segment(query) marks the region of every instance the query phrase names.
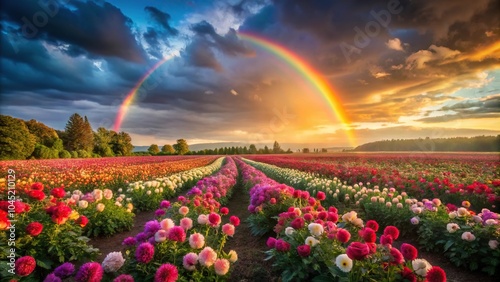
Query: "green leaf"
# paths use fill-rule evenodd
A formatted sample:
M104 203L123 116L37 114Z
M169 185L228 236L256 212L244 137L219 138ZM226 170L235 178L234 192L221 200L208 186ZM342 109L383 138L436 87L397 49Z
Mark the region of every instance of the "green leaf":
M51 260L43 259L36 259L36 261L37 265L45 269L49 269L50 270L53 263Z
M450 240L448 240L445 245L444 248L444 252L448 251L448 250L454 243L454 241Z

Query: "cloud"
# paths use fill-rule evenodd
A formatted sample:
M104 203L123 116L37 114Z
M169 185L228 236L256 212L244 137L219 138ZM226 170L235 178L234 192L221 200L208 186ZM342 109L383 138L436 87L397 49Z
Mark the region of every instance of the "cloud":
M150 6L146 6L144 9L150 16L155 22L157 24L162 27L164 31L171 35L178 35L178 30L174 28L169 24L169 19L170 21L171 17L169 14L162 11L154 7Z
M452 58L458 56L461 52L457 50L452 50L446 47L442 46L431 45L427 50L420 50L410 55L406 60L406 68L411 69L415 68L420 69L425 68L428 63L442 60Z
M8 1L2 5L3 20L7 21L16 26L18 35L34 40L43 40L56 46L62 44L69 44L69 50L84 50L92 55L116 57L135 62L144 62L144 51L138 44L131 30L132 21L122 13L120 9L107 2L101 4L91 1L86 2L74 1L71 8L64 6L58 1L57 10L51 11L51 16L47 16L46 24L35 26L37 20L34 15L42 9L37 3L46 3L42 1L26 1L20 2ZM80 55L81 51L73 54ZM44 7L48 9L56 6Z
M217 60L213 51L210 47L213 44L202 38L197 38L190 43L185 49L182 53L183 57L189 64L193 66L212 69L218 72L222 72L223 68L221 64Z
M480 100L468 100L461 102L456 103L450 106L445 106L440 109L440 111L452 111L456 113L424 118L417 120L425 123L453 121L453 120L474 118L478 119L485 118L495 118L500 117L500 94L489 96Z
M240 54L245 55L254 55L254 51L246 46L237 36L235 29L231 29L223 36L219 35L211 24L206 21L202 21L192 26L191 29L193 31L199 36L211 39L213 44L212 47L213 47L227 55L235 56Z
M402 44L399 38L395 38L393 39L389 39L387 43L386 44L389 49L400 51L404 51L402 45Z

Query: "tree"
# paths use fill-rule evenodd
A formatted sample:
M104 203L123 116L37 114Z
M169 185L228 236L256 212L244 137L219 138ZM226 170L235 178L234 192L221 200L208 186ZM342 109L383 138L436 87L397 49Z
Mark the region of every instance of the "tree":
M189 147L185 139L178 139L176 144L173 145L173 147L175 150L176 154L181 155L183 155L189 152Z
M94 134L91 126L88 120L87 116L84 116L84 125L82 137L82 144L83 148L82 149L90 153L91 153L94 147Z
M111 131L112 139L111 143L111 147L115 155L122 156L128 156L132 154L132 151L134 147L131 143L131 138L129 134L125 132L116 133L115 131Z
M33 119L29 120L31 121L25 121L25 123L30 133L34 135L37 144L38 143L48 147L52 147L53 143L59 138L55 130L49 127L44 124Z
M112 145L113 135L111 131L106 129L100 126L94 134L94 153L98 154L103 157L109 157L114 156L113 150L112 149Z
M167 144L162 147L161 152L165 153L166 154L173 154L175 153L175 149L172 146L172 145Z
M267 145L265 145L263 153L266 154L270 154L270 151Z
M273 145L273 153L276 154L282 153L282 150L278 142L276 140Z
M79 114L75 113L69 119L66 125L65 131L66 141L65 146L67 150L72 151L84 150L89 152L93 150L94 144L94 137L92 129L88 121L87 116L83 119Z
M302 153L309 153L310 152L309 148L303 148L302 151Z
M148 152L154 155L158 154L160 151L160 150L157 144L153 144L148 148Z
M34 150L36 140L35 136L31 134L23 121L19 119L4 115L0 115L0 159L24 159L31 155Z
M253 144L252 143L249 147L249 154L257 154L257 149L255 145Z

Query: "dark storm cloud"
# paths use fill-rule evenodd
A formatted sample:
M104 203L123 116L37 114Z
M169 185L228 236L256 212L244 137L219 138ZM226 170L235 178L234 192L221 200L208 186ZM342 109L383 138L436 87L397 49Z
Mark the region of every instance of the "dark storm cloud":
M235 30L231 29L223 36L218 34L210 23L203 21L191 26L191 30L196 33L193 39L188 45L183 52L183 56L190 65L205 68L210 68L218 72L223 72L223 67L217 58L215 51L217 51L225 55L232 56L236 56L240 55L247 56L253 55L254 51L248 47L239 39Z
M49 42L59 42L77 46L91 54L102 56L118 57L124 59L137 62L144 61L144 53L142 49L137 43L130 29L132 21L121 12L121 10L109 3L98 4L92 1L85 2L77 1L71 1L71 8L63 5L59 2L51 2L58 4L45 6L44 1L28 0L26 1L6 1L2 5L2 19L17 26L18 35L31 39L40 39Z
M205 21L196 24L191 27L191 30L195 32L200 37L206 36L212 40L213 44L212 46L216 48L222 52L227 55L235 56L240 54L245 55L252 55L254 54L253 50L249 48L238 38L235 30L231 29L223 36L217 34L213 26L209 23Z
M177 29L173 28L169 23L169 21L171 17L169 14L162 11L154 7L149 6L145 6L145 10L158 25L159 25L167 32L171 35L176 35L179 33Z
M451 121L460 119L471 118L495 118L500 117L500 95L496 95L498 96L489 97L480 101L468 101L460 102L450 106L446 106L439 109L442 111L454 111L454 114L448 114L441 116L431 117L425 118L418 120L427 123L438 122Z
M169 46L169 39L170 37L179 35L179 31L171 26L169 22L171 18L169 14L158 9L147 5L144 9L152 19L154 23L154 27L147 27L147 31L143 33L144 40L148 43L149 47L147 51L150 55L159 59L163 58L162 51L162 45Z
M200 67L213 69L218 72L221 72L223 69L221 65L218 61L213 51L210 47L213 44L207 40L202 38L199 38L192 41L186 48L183 52L183 56L190 65Z

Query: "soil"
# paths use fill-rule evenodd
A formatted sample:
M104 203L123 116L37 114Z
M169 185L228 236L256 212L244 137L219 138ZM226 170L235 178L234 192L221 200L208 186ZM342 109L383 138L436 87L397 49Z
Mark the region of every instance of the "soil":
M267 249L266 243L268 236L255 237L251 235L251 232L246 220L250 214L247 209L249 202L249 195L240 185L236 185L233 195L227 206L229 209L229 214L240 217L240 224L236 229L234 236L227 243L225 247L226 251L235 250L238 255L238 260L233 267L229 281L234 281L245 282L252 281L269 282L278 281L280 274L273 272L272 263L263 261L266 257L264 253Z
M238 261L234 264L229 281L248 282L253 281L264 282L275 282L279 281L280 274L273 270L272 263L264 261L265 256L264 252L267 250L266 241L271 234L260 237L252 236L246 220L250 214L247 209L249 199L248 194L241 185L237 185L234 189L233 196L227 205L230 215L234 215L239 217L241 221L240 225L236 229L234 236L228 240L225 247L225 251L234 250L238 253ZM473 281L490 282L499 281L481 272L471 272L464 268L460 268L453 265L441 253L433 253L419 250L419 258L424 258L432 265L437 265L444 269L447 275L447 281L452 282L468 282ZM124 239L130 236L134 236L138 233L142 231L146 222L154 219L154 211L148 212L139 212L134 219L134 226L132 230L115 235L111 237L100 237L92 239L90 242L93 246L100 249L101 253L97 260L100 263L109 252L117 251L121 251L125 249L121 244ZM398 248L403 241L417 246L419 245L411 238L401 238L393 245Z
M134 224L132 229L128 231L116 234L110 237L97 237L90 240L89 244L93 245L94 248L98 248L100 250L100 254L97 259L97 262L102 262L108 253L112 252L125 251L125 246L121 244L125 238L132 236L132 237L143 231L145 223L155 218L154 211L146 211L137 213L134 218Z

